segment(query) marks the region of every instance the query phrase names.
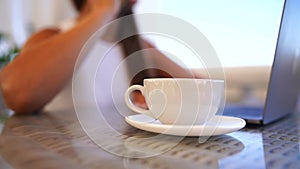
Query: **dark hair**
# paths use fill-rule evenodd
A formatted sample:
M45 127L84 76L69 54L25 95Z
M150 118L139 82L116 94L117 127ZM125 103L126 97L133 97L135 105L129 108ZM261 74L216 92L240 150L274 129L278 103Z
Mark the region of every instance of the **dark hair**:
M72 0L73 3L77 11L81 11L86 3L86 0Z

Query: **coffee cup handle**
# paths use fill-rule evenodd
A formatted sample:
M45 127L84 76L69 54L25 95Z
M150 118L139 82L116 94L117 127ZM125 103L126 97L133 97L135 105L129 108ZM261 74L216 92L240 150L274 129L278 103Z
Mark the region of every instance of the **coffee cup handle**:
M133 103L130 98L131 93L135 91L140 91L144 97L144 90L145 88L143 86L139 85L132 85L134 86L130 86L127 90L125 94L125 102L128 107L133 111L138 113L145 114L151 116L152 116L152 113L148 110L137 106L133 104Z

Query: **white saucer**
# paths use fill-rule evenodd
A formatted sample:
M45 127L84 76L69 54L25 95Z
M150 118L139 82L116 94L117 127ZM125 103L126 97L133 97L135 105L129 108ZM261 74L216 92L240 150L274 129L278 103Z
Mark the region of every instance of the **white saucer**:
M165 134L169 135L184 136L209 136L220 135L236 131L244 127L246 123L244 120L239 118L227 116L215 116L209 121L204 125L196 125L192 126L180 125L169 125L161 124L160 121L154 119L148 116L141 114L137 115L133 115L125 117L126 122L135 127L139 129L151 132Z

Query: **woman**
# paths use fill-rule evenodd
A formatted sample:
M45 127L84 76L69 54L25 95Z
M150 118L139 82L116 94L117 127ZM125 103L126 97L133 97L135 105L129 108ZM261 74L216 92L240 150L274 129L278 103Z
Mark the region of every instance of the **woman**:
M36 33L28 39L17 58L0 71L0 85L4 99L8 107L15 111L18 114L26 114L40 110L51 100L55 97L58 92L71 80L75 63L81 49L89 37L102 26L116 18L119 14L119 11L121 7L121 1L111 0L73 0L75 7L79 10L79 14L77 18L76 23L73 27L66 31L64 31L59 28L49 28ZM135 1L136 0L127 0L126 7L131 8ZM161 58L166 60L164 61L171 62L166 58ZM151 47L148 43L144 43ZM174 62L172 66L176 65ZM162 54L158 52L157 54Z

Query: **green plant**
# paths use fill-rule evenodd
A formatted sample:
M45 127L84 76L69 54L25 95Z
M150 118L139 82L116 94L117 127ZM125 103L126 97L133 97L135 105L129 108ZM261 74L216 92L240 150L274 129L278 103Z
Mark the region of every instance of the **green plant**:
M20 48L13 43L9 40L9 36L5 34L0 32L0 67L2 67L13 60L18 54L20 52Z
M14 47L8 50L7 52L0 56L0 63L7 63L11 61L16 57L20 50L17 46L14 46Z

